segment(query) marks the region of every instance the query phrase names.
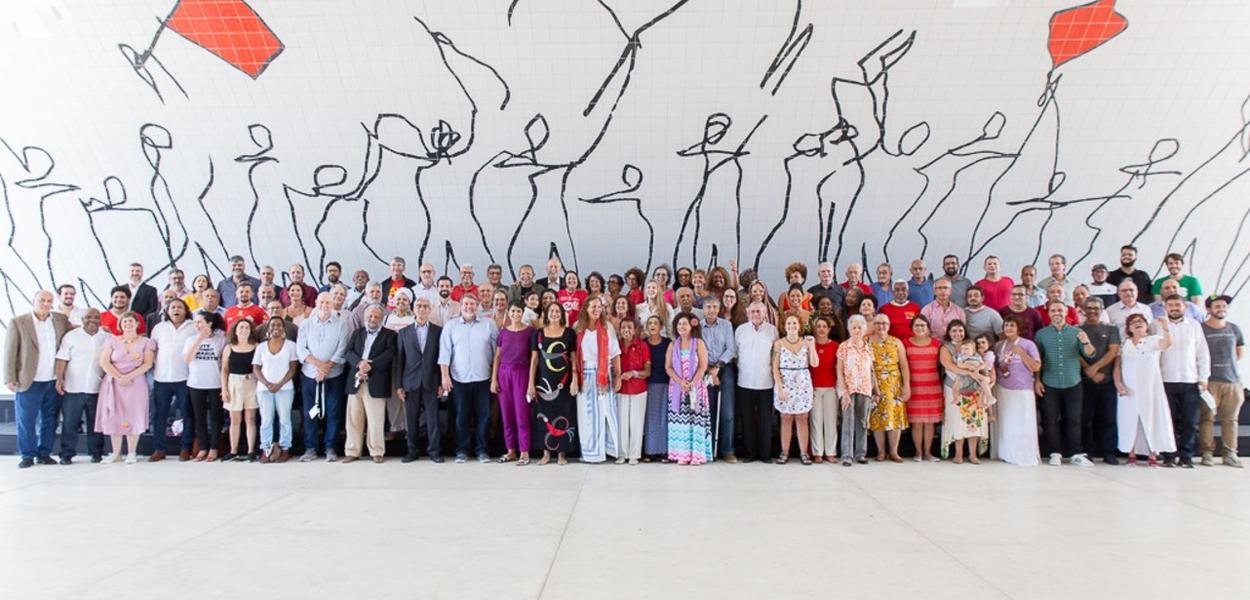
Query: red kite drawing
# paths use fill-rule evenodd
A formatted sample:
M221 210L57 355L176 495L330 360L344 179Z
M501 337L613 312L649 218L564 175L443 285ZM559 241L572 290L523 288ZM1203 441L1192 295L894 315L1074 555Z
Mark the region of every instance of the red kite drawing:
M1127 19L1115 11L1115 0L1097 0L1097 1L1060 11L1053 14L1050 20L1048 46L1052 61L1053 69L1100 46L1124 31L1128 25Z
M254 10L244 0L180 0L165 22L165 26L247 74L255 80L283 50L285 46Z

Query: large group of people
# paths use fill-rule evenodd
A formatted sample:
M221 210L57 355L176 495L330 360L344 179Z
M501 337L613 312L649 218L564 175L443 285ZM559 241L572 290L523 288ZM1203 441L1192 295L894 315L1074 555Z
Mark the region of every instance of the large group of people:
M307 281L302 265L291 266L282 285L270 265L249 276L243 257L231 257L230 276L217 283L170 266L168 285L158 293L136 262L102 308L83 306L72 284L35 294L32 310L8 323L3 381L15 395L20 468L52 463L58 436L60 465L72 464L83 430L92 462L136 462L141 433L151 432L154 442L148 461L164 460L174 434L180 462L253 461L268 463L321 460L386 462L387 440L405 440L404 463L423 455L441 464L448 449L456 462L566 464L574 455L584 462L705 464L711 461L828 464L917 461L979 464L986 457L1017 465L1119 463L1191 468L1195 463L1238 467L1236 421L1245 393L1236 367L1245 346L1240 328L1226 319L1231 297L1205 294L1178 254L1166 255L1167 274L1154 280L1136 266L1137 248L1123 246L1118 269L1095 264L1088 284L1074 281L1061 254L1048 257L1049 276L1039 281L1034 265L1023 266L1018 283L1005 273L998 257L984 259L984 277L974 283L957 256L946 255L936 279L921 259L910 261L907 278L882 263L868 281L862 264L848 264L839 283L833 263L820 263L810 286L807 265L795 262L784 269L786 288L775 296L757 273L730 263L706 270L681 267L583 276L551 257L541 278L531 265L521 265L516 282L504 284L502 267L490 264L481 282L470 264L460 264L457 281L421 264L416 281L407 277L405 259L396 256L381 280L357 270L348 281L339 262L327 264L323 286ZM1221 448L1215 446L1214 421L1221 422Z

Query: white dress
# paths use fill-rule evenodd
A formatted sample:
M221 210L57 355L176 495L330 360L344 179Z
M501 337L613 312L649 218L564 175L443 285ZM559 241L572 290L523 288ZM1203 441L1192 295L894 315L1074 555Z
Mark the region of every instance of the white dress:
M1121 452L1141 454L1168 452L1176 451L1174 432L1168 403L1163 384L1160 363L1160 336L1151 335L1143 338L1135 344L1126 337L1120 348L1121 379L1129 394L1119 397L1117 407L1118 448Z

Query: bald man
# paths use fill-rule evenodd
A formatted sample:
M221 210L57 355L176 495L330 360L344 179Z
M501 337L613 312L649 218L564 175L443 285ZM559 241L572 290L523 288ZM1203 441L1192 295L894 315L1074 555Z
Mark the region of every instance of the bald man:
M37 459L40 464L57 464L51 457L61 399L56 387L55 359L62 339L71 327L65 314L53 312L54 295L51 291L41 290L35 294L32 311L15 317L9 323L3 369L4 381L10 392L16 393L15 409L17 424L18 449L21 456L18 468L28 468L34 465Z

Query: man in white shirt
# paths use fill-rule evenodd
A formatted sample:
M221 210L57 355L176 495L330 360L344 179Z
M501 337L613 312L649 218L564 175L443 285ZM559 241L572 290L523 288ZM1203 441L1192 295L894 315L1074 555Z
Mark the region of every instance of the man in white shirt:
M1178 295L1172 295L1165 300L1167 323L1172 343L1161 355L1162 378L1172 416L1177 452L1167 454L1165 465L1193 468L1193 457L1195 450L1202 392L1206 392L1210 373L1210 357L1205 335L1199 322L1185 316L1185 299Z
M1139 314L1146 318L1148 323L1154 319L1150 308L1146 305L1137 302L1138 294L1138 289L1135 283L1127 279L1119 284L1117 291L1120 301L1106 308L1106 314L1111 324L1116 326L1122 340L1127 338L1125 325L1130 314Z
M430 321L441 328L461 314L461 303L450 299L453 286L452 280L446 276L441 276L437 282L437 296L431 303L432 308Z
M68 319L71 326L76 327L82 326L82 321L85 309L75 306L77 291L73 285L67 284L63 284L57 288L58 302L55 311L65 315Z
M1107 281L1108 275L1108 268L1102 263L1094 265L1091 271L1092 280L1088 287L1090 294L1101 298L1105 306L1109 306L1118 301L1118 290L1116 286Z
M771 448L773 429L773 397L772 352L773 344L778 338L777 328L763 321L767 308L762 302L754 302L747 307L748 322L739 326L734 335L737 346L737 416L742 422L744 452L740 458L745 462L756 460L767 461L771 459Z
M429 263L423 263L419 269L419 279L416 285L412 287L414 295L414 303L417 298L426 298L432 308L436 306L439 300L439 287L435 277L435 268L433 264ZM448 292L450 295L450 287Z
M87 448L93 464L101 462L104 450L104 436L94 430L99 389L103 375L99 360L100 348L111 335L100 328L100 312L94 308L89 308L82 312L82 326L67 332L56 355L55 371L57 392L62 394L62 424L60 438L60 464L69 465L76 454L80 425L85 427L87 434Z
M149 336L156 344L156 352L153 370L153 411L151 417L151 430L155 445L148 462L159 462L165 458L167 445L166 433L171 406L176 406L183 419L183 425L180 442L179 461L184 462L191 460L194 438L193 414L187 382L188 366L184 358L184 351L190 340L196 337L197 332L186 305L180 298L173 298L166 307L164 319L152 328Z
M62 338L69 329L68 319L63 315L52 311L54 299L51 291L41 290L35 294L32 311L15 317L11 320L7 331L3 367L3 377L9 391L16 394L14 406L17 425L17 445L21 457L19 468L30 468L38 460L39 464L57 464L51 457L61 399L55 388L55 356Z

